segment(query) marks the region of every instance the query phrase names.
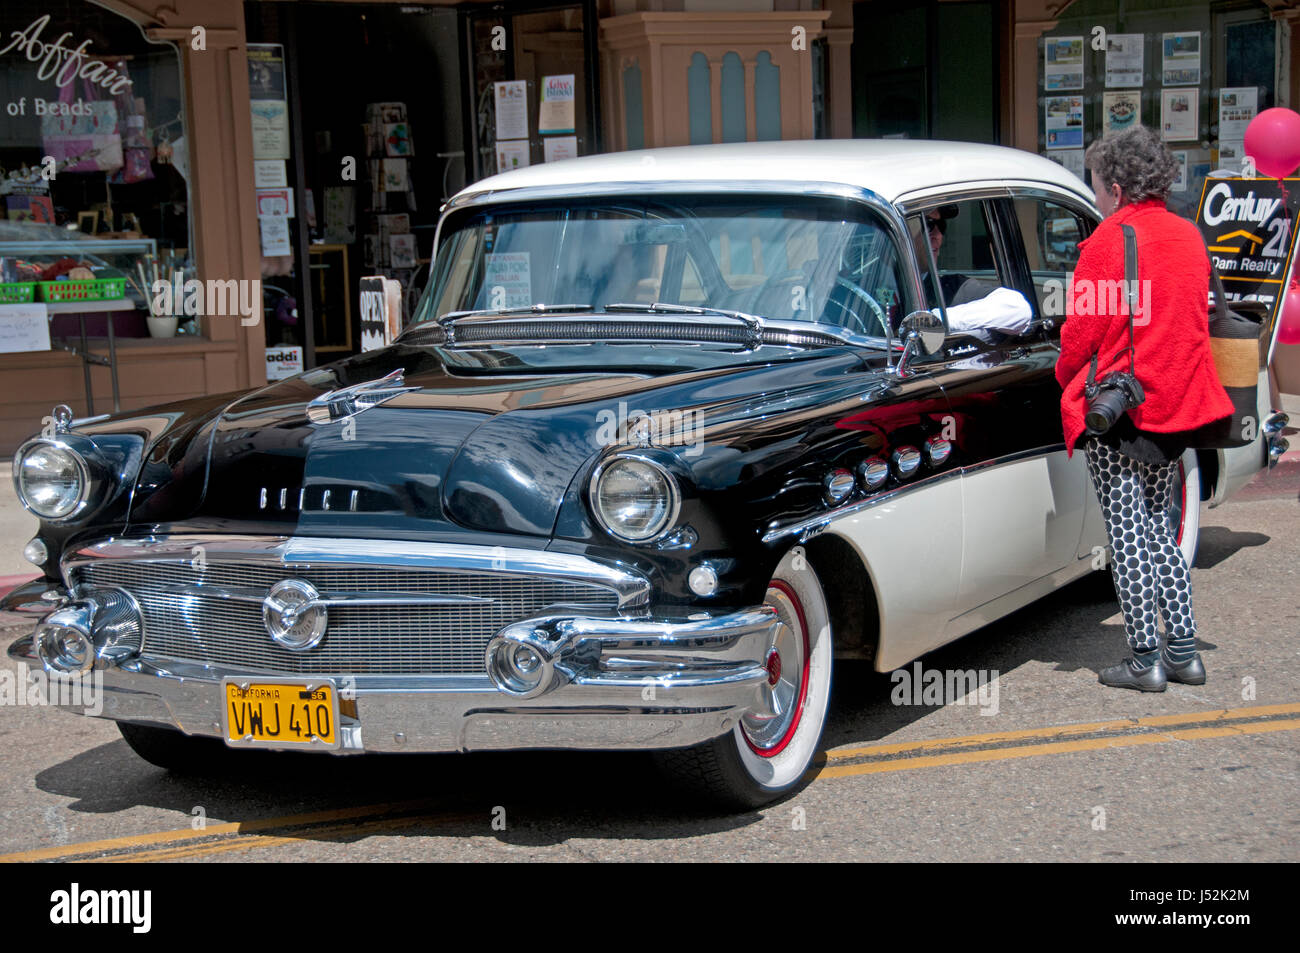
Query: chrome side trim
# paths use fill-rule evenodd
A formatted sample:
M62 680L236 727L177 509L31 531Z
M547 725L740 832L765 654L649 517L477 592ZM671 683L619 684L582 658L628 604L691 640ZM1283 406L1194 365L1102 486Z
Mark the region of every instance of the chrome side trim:
M832 522L859 513L888 501L903 493L910 493L960 475L962 471L956 467L892 489L867 499L858 501L787 525L772 528L762 536L762 542L767 543L792 535L798 536L800 542L805 542L817 535Z
M68 551L60 562L65 582L72 571L83 565L105 559L123 559L138 563L197 563L211 559L267 564L277 562L290 574L295 566L377 567L475 574L494 573L535 576L604 586L617 593L619 610L647 605L651 586L646 577L624 565L612 565L577 555L511 547L385 540L289 537L245 537L218 535L190 535L133 539L110 539Z
M800 536L800 541L806 541L821 532L833 521L856 514L892 499L904 492L919 490L951 477L1014 463L1064 450L1064 442L1018 451L960 468L955 467L897 487L867 499L862 500L786 525L772 528L762 536L762 542L767 543L792 535Z
M963 472L973 472L1005 465L1048 454L1065 450L1064 442L1016 451L1002 456L979 462L961 468Z

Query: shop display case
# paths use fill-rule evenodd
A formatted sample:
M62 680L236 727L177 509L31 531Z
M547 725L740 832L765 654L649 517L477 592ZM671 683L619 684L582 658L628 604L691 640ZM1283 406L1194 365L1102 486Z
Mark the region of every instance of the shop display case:
M124 278L98 278L92 281L41 282L33 290L31 303L43 306L48 319L51 348L70 352L81 359L87 408L93 414L95 407L91 373L92 364L109 368L114 411L120 408L116 343L119 336L140 336L148 333L145 318L149 309L136 280L124 280L136 273L137 264L157 260L157 242L152 239L38 239L0 240L0 258L17 259L47 265L68 257L93 266L106 266ZM90 338L107 338L107 355L95 354L90 345ZM0 305L0 317L6 308L11 305Z

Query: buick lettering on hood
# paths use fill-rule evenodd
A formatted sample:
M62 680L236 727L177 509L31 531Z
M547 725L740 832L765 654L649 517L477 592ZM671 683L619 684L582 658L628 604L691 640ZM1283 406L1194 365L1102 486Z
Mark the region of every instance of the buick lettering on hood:
M64 407L15 456L14 488L41 525L24 552L44 575L6 597L2 609L34 613L33 628L9 649L11 657L63 674L103 676L103 711L138 755L174 772L201 766L215 747L316 751L333 755L521 749L639 749L653 752L669 779L742 810L783 796L804 784L819 750L837 658L867 659L889 672L1092 571L1106 537L1081 456L1065 457L1053 370L1060 327L1040 306L1047 283L1064 279L1098 216L1087 187L1055 163L1020 151L959 143L828 141L736 144L613 154L532 167L474 183L445 206L426 292L395 343L252 390L79 421ZM1268 427L1249 449L1185 457L1174 517L1184 551L1194 554L1202 500L1214 505L1267 462ZM1016 332L959 331L948 309L1000 287L1022 293L1035 319ZM936 208L955 233L937 262L924 223ZM963 258L957 237L987 230L989 255Z

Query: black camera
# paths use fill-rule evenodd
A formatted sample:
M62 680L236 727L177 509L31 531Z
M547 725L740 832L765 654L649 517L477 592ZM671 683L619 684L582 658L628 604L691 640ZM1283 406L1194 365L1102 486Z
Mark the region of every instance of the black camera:
M1090 434L1097 435L1104 433L1112 427L1122 414L1141 405L1146 398L1141 384L1133 374L1120 371L1106 375L1101 381L1090 381L1085 385L1084 394L1088 404L1084 420Z

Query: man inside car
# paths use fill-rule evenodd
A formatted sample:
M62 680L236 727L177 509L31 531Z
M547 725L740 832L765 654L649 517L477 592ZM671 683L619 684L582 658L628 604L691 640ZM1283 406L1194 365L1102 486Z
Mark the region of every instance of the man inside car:
M946 303L946 313L950 333L968 334L989 342L993 340L991 332L1018 335L1024 333L1032 324L1033 314L1029 302L1021 292L984 280L957 273L939 272L938 286ZM929 271L932 262L937 265L949 222L959 214L958 206L950 204L928 210L920 221L925 223L924 233L919 229L913 233L913 245L922 274L922 283L928 298L934 295L934 283ZM937 310L938 301L928 300L927 305Z

